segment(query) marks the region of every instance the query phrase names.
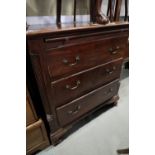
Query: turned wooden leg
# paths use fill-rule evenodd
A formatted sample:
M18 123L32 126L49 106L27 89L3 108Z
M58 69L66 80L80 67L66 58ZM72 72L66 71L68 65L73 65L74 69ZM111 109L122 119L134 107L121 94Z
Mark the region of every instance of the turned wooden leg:
M114 9L115 3L117 3L118 0L108 0L108 7L107 12L107 16L109 16L110 22L113 22L114 18L114 14L116 11L115 7Z
M90 23L95 23L95 13L94 8L95 4L95 0L91 0L89 1L90 3L89 2L90 10Z
M101 10L102 2L102 0L96 0L95 9L95 18L97 23L102 24L107 24L109 21L108 17L103 14Z
M116 2L115 13L114 17L114 21L119 21L120 20L119 17L120 19L120 14L121 10L122 0L117 0Z
M57 0L57 9L56 22L58 27L61 27L61 8L62 2L61 4L62 0Z
M74 23L76 27L76 6L77 2L78 1L74 0Z
M128 0L125 0L125 16L124 21L128 21L129 20L128 13L128 2L129 4Z

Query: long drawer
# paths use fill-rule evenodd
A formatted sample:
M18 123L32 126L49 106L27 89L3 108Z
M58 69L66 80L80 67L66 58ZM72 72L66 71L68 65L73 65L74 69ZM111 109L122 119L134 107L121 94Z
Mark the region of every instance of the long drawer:
M73 121L79 117L85 114L89 111L96 107L97 106L101 104L112 97L113 96L118 93L119 84L118 80L116 80L112 82L93 91L71 102L63 106L59 107L56 109L59 122L61 126L64 126Z
M91 42L95 40L98 40L103 39L103 34L106 38L107 35L104 31L103 32L95 33L97 32L93 33L81 34L80 33L77 35L70 36L69 34L63 36L55 37L45 37L43 40L44 44L44 48L47 49L61 48L62 47L74 45L81 44L88 42L90 43ZM115 32L115 36L120 36L120 34L116 33ZM108 36L114 36L114 33L111 35L108 34ZM38 46L35 44L36 45L35 49L37 49ZM128 35L128 33L125 34Z
M119 58L123 57L123 52L127 47L127 37L122 37L110 38L102 40L95 41L91 43L87 43L85 44L72 46L56 49L57 50L45 51L47 52L45 56L49 74L51 78L51 80L55 80L69 75L75 73L97 66Z
M61 80L52 83L52 88L54 89L55 95L55 104L56 106L60 106L69 102L74 99L79 97L101 86L104 84L120 77L120 74L122 62L122 58L121 58L114 61L100 66L93 69L88 70L87 72L81 73L77 75L72 76L68 78ZM63 99L62 97L63 95Z

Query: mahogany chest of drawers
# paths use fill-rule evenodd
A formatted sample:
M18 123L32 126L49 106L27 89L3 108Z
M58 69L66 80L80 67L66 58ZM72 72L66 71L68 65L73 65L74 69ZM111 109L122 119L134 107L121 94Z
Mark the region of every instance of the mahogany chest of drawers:
M110 104L116 104L118 99L119 79L123 62L128 56L128 23L121 24L102 26L100 25L71 28L53 29L51 27L47 28L40 28L29 30L27 32L27 38L28 52L30 56L37 83L44 107L49 126L50 126L50 135L52 143L56 144L59 140L72 126L75 123L100 107Z

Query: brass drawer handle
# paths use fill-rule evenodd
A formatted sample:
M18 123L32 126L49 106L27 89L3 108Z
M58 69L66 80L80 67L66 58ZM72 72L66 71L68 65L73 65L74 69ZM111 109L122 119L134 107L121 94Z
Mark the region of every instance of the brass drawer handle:
M117 69L115 68L117 67L113 66L112 70L108 69L106 69L106 71L109 75L113 74L113 72Z
M81 107L82 106L78 105L75 110L72 110L68 111L68 114L74 115L78 113L81 108Z
M63 59L63 63L69 66L73 66L78 65L76 64L80 61L80 57L78 56L75 57L75 62L73 63L68 63L70 62L66 59Z
M66 89L73 90L77 89L79 87L80 83L79 79L76 83L76 86L72 87L70 85L66 85Z
M117 48L109 48L109 52L112 54L117 54L119 49L121 48L118 46L115 47Z

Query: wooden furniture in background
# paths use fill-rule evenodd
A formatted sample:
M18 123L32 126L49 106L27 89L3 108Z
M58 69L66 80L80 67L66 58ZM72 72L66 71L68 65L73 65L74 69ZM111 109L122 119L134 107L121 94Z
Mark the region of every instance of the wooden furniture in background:
M119 21L119 20L121 9L122 0L116 0L116 3L115 6L116 4L115 8L114 21Z
M93 23L106 24L109 22L108 18L102 13L101 9L101 5L103 0L89 0L90 6L90 23ZM62 0L57 0L57 7L56 11L57 9L56 16L56 22L58 27L61 28L61 14L62 4ZM74 25L76 22L76 14L77 0L74 0L74 14L73 12L74 18Z
M27 89L26 100L26 151L27 155L29 155L36 152L37 151L41 150L48 146L49 146L49 142L44 124L41 118L39 119L37 116L29 93Z
M120 17L121 9L123 5L122 6L123 1L125 2L124 5L125 3L124 7L125 7L124 11L125 9L124 16L124 21L128 21L129 20L128 9L128 0L108 0L107 16L109 17L111 23L112 22L120 21Z
M102 9L102 4L104 0L89 0L90 8L90 23L95 23L102 24L104 25L110 23L108 22L119 21L120 19L120 15L122 4L122 0L108 0L107 9L107 15L104 14ZM61 28L61 16L62 0L57 0L57 5L56 22L58 27ZM124 21L128 21L129 20L128 13L128 0L124 0L125 2L125 8L124 17ZM73 21L76 26L76 14L77 0L74 0L74 11L73 16L74 14L74 19Z
M125 16L124 21L129 21L129 15L128 10L129 6L128 8L129 2L129 0L125 0Z
M107 9L107 15L109 18L111 23L113 21L114 13L114 4L115 0L108 0Z

